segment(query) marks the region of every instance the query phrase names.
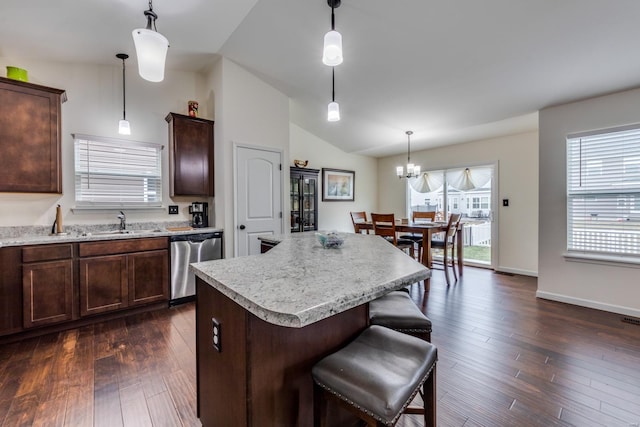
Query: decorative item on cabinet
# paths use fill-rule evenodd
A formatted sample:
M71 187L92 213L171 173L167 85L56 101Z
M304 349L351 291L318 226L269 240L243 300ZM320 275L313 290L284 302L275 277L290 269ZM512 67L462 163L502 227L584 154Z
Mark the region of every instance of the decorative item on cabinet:
M170 190L171 196L193 196L214 197L214 168L213 164L214 148L214 121L170 112L165 119L169 125L170 159L169 163L170 169Z
M0 158L0 192L49 193L62 193L61 153L61 104L67 100L66 91L11 79L0 77L0 140L3 144L3 154Z
M294 167L290 167L290 202L291 206L290 221L291 232L313 231L318 229L317 223L318 219L318 211L317 206L318 198L317 194L318 188L318 178L319 170L315 169L309 169Z
M294 161L294 165L299 168L305 168L308 164L308 160L301 160L295 159Z

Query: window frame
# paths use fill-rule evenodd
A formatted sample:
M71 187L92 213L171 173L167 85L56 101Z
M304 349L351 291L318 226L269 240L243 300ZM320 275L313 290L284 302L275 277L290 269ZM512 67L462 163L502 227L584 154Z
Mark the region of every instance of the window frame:
M162 152L164 148L162 144L82 134L72 134L74 155L74 210L100 210L163 209L164 171ZM87 144L95 143L95 153L100 153L106 161L101 168L91 169L91 161L87 159L81 159L79 153L81 143L87 150ZM120 170L112 174L105 172L105 164L109 162L116 162L116 154L111 158L104 155L106 146L113 146L113 150L120 156L129 155L125 164L125 170ZM91 175L99 177L106 192L84 193L80 183L92 181ZM113 192L114 198L109 200L96 200L102 198L108 199L109 185L117 189L120 182L128 180L133 185L129 187L123 187L119 193ZM151 152L154 154L143 157L144 166L134 159L134 155L141 156ZM149 194L156 195L151 200L145 201ZM89 168L88 172L79 168ZM135 200L129 201L123 199L132 198ZM137 191L131 192L132 187ZM97 147L103 148L102 152ZM126 150L133 147L131 151Z
M637 171L640 160L640 150L636 148L640 141L640 124L567 135L566 140L566 251L563 255L570 261L640 264L640 248L637 243L627 243L640 241L640 215L635 222L630 218L625 221L615 219L617 213L622 219L628 206L636 206L640 197L640 175ZM606 243L617 240L625 242L621 248L615 248L616 243ZM638 179L629 185L629 180ZM590 212L590 222L586 212Z

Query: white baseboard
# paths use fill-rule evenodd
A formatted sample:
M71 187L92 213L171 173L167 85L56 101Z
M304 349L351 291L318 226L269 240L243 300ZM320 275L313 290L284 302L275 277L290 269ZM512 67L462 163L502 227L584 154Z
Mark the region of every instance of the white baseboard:
M534 277L538 277L538 272L536 271L532 271L516 269L505 267L497 267L494 271L499 272L509 273L528 276Z
M591 308L614 313L640 318L640 310L630 308L616 305L608 304L596 301L572 297L564 295L541 291L536 291L536 297L549 300L561 302L584 307Z

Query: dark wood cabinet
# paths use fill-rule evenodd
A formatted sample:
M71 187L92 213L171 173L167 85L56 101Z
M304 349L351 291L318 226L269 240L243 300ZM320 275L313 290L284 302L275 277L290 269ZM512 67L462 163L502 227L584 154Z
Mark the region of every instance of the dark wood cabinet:
M0 192L62 193L61 152L61 104L67 100L65 90L56 89L0 77L0 140L2 144L2 156L0 156Z
M6 247L0 249L0 336L7 335L19 332L23 330L22 283L21 247Z
M173 113L169 113L166 118L169 125L170 160L170 190L171 196L191 196L214 197L214 121Z
M87 316L155 302L169 301L168 239L164 238L146 238L125 240L79 243L80 295L80 316Z
M73 244L68 244L26 247L22 248L23 320L24 329L68 321L74 319Z
M169 299L168 258L168 250L159 250L128 255L129 273L128 279L129 291L129 305L131 306L152 303L152 302L165 301Z
M317 206L318 198L317 192L318 188L318 178L319 170L291 167L290 170L290 204L291 208L290 217L290 222L291 232L300 232L317 230L318 212Z
M112 255L87 258L79 260L80 278L80 311L81 317L126 308L128 304L127 259L126 255Z

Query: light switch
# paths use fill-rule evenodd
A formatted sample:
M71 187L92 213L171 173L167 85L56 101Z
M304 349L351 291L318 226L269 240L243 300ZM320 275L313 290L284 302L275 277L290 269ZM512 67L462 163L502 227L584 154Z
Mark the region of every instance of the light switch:
M502 200L502 204L504 207L508 207L509 205L509 199L504 199Z

